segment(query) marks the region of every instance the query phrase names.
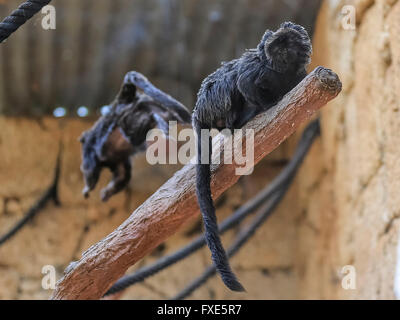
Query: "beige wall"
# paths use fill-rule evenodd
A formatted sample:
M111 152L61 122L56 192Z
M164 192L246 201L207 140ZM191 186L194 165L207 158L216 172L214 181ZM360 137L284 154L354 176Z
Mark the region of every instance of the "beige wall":
M373 1L325 1L317 25L314 48L314 64L330 67L340 75L344 85L342 94L322 111L322 136L313 147L294 185L278 210L256 235L231 262L247 289L247 294L239 295L228 292L216 277L194 294L191 298L253 298L258 299L297 298L370 299L395 298L394 286L400 225L400 113L400 1L377 0ZM0 298L47 298L50 293L41 289L41 266L48 264L56 265L59 277L69 261L78 259L81 252L106 235L117 226L164 181L173 173L176 167L149 167L141 157L136 162L130 191L119 195L106 204L100 203L97 193L87 202L81 196L82 181L79 169L80 158L77 137L90 123L77 120L60 120L45 119L41 121L9 118L0 118L0 234L6 230L19 218L50 181L58 147L58 139L62 138L65 144L60 195L62 205L59 209L51 205L11 241L0 247ZM122 298L137 299L169 298L182 288L209 263L209 252L205 249L182 263L128 290ZM239 184L229 190L219 203L218 214L221 219L254 194L280 170L272 160L284 159L292 154L295 142L293 138L260 164L252 176L241 180ZM163 249L157 250L134 268L140 267L185 244L199 232L198 221L194 222L168 241ZM340 8L345 3L355 4L358 10L358 22L356 31L342 30ZM354 266L357 273L356 290L344 290L341 285L341 268L346 265ZM238 229L223 238L227 245Z
M399 245L400 211L399 191L400 187L400 45L400 1L377 0L373 1L325 1L316 26L314 65L323 65L334 69L343 80L343 93L322 111L322 139L309 158L298 180L301 219L297 229L296 270L299 298L348 298L357 299L394 298L394 278L398 257L396 252ZM357 5L357 27L355 31L342 30L340 10L343 4ZM346 291L341 288L341 278L337 275L343 265L353 265L357 272L357 289Z

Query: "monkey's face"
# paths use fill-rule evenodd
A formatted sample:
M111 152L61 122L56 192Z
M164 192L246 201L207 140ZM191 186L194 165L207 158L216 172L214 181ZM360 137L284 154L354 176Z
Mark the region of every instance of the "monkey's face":
M85 186L82 192L85 198L88 198L90 191L94 189L99 179L101 168L102 167L96 155L95 149L91 143L85 139L85 136L82 136L80 140L82 144L82 163L80 169L84 176Z

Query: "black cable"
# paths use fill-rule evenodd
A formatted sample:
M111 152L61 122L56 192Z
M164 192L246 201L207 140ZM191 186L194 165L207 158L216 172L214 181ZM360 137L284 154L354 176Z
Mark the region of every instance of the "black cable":
M58 155L52 183L50 186L35 203L28 211L23 218L14 225L7 233L0 237L0 245L1 245L8 241L34 217L47 203L52 198L56 205L60 204L58 196L58 183L60 175L61 158L62 146L60 146L60 150Z
M34 15L38 12L45 6L50 3L51 0L28 0L23 3L0 23L0 44L6 39L14 32Z
M311 122L304 131L294 155L289 163L275 179L262 191L255 197L246 203L229 217L221 223L219 228L221 234L237 225L278 191L281 186L293 178L305 157L314 140L319 135L319 120ZM200 249L205 245L205 240L203 235L198 237L188 245L172 254L161 258L153 264L143 268L130 275L125 276L120 279L109 289L105 295L109 295L117 293L138 282L144 281L148 277L153 275L185 258Z

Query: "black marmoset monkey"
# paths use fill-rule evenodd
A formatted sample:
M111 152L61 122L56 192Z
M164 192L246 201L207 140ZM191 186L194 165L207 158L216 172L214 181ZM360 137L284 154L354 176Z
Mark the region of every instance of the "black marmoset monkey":
M244 289L232 271L226 254L219 236L216 216L210 187L211 139L210 135L201 138L201 129L238 129L255 116L273 106L279 101L307 75L306 68L311 61L312 45L307 32L302 26L289 22L284 22L276 32L267 30L263 36L257 48L248 50L238 59L223 63L222 66L204 80L199 91L195 108L192 117L192 121L197 137L198 159L196 170L197 179L196 190L199 205L203 218L206 240L211 252L213 262L223 281L228 288L235 291L244 291ZM202 152L208 149L208 163L202 163Z
M182 104L153 86L144 76L136 72L130 72L126 76L120 91L111 106L110 112L100 118L93 127L82 134L80 140L82 147L82 161L81 170L84 176L85 184L83 191L84 196L88 197L90 191L94 189L99 179L100 174L103 167L109 168L113 175L112 180L101 192L101 200L106 201L113 195L125 188L131 179L131 156L146 150L146 136L149 130L158 127L168 136L169 122L174 120L180 123L190 123L191 116L189 112ZM137 90L137 86L146 91L148 94L142 93Z

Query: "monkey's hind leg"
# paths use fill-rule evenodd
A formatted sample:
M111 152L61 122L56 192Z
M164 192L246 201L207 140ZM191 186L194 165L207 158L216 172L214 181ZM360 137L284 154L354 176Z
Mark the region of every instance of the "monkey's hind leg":
M101 197L102 201L106 202L110 197L119 192L126 187L129 182L131 178L131 166L129 158L124 161L119 163L111 168L113 174L113 178L109 183L101 192Z
M248 107L250 108L245 108L239 115L237 118L234 123L234 129L239 129L243 127L244 125L255 117L260 113L263 111L259 108L253 107Z

